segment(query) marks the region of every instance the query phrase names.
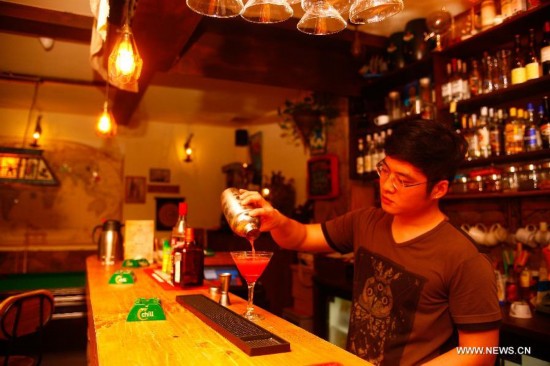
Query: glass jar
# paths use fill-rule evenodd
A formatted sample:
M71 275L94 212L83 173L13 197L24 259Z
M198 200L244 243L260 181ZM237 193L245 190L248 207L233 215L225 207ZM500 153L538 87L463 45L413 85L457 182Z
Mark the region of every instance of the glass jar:
M488 192L502 192L502 186L501 175L499 174L490 174L492 175L488 175L485 179L485 191Z
M550 161L547 161L542 163L540 167L539 178L539 189L544 190L550 190Z
M470 179L468 183L467 184L469 193L479 193L484 191L484 187L483 176L482 178L481 174Z
M458 174L455 178L451 187L451 192L456 194L467 193L468 193L468 185L469 181L468 177L462 174Z
M529 191L538 189L539 180L538 171L538 166L535 164L527 164L522 167L519 173L519 191Z
M502 175L502 188L503 192L514 192L518 191L519 187L519 180L518 169L514 166L508 166L505 171Z

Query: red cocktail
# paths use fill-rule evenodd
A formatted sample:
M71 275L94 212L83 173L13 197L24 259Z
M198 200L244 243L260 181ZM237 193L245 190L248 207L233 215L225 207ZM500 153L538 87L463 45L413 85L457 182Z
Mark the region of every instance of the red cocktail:
M232 257L239 271L248 283L248 300L246 312L243 315L250 320L255 320L261 317L254 312L253 301L253 297L254 287L257 280L262 274L269 262L273 254L272 252L254 251L256 252L248 251L241 251L237 252L231 252Z

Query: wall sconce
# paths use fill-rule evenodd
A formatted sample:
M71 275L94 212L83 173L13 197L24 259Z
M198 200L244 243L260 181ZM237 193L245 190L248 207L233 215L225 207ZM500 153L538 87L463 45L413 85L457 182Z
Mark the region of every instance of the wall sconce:
M115 84L123 85L137 82L140 76L143 64L143 61L139 54L129 23L130 23L130 7L134 1L130 0L128 4L125 23L121 30L121 34L117 40L109 57L108 64L108 71L110 80Z
M192 157L193 151L190 145L192 139L194 135L192 134L190 134L184 145L184 149L185 157L184 162L188 162L186 163L192 162Z
M35 129L32 136L33 137L33 141L30 145L30 146L35 148L39 147L39 144L38 143L42 133L41 123L42 115L39 115L36 122L35 127Z

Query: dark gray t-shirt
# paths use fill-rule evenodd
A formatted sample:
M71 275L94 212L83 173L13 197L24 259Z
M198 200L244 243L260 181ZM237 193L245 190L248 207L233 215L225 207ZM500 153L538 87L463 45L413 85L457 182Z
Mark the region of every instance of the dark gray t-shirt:
M426 233L406 242L397 244L393 239L391 231L392 216L379 209L369 208L353 211L322 224L324 234L331 247L341 253L355 252L353 296L347 349L370 362L383 365L412 365L427 361L445 352L456 345L456 328L485 330L498 328L501 318L493 269L487 257L479 252L471 240L462 231L446 221Z

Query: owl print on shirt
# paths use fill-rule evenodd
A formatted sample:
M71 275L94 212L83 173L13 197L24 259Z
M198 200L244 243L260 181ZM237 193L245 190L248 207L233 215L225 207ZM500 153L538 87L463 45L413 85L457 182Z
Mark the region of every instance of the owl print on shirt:
M362 358L376 365L393 364L398 364L412 327L421 290L425 282L423 278L405 270L405 268L385 258L360 247L355 257L355 284L353 304L350 317L350 323L347 349Z

